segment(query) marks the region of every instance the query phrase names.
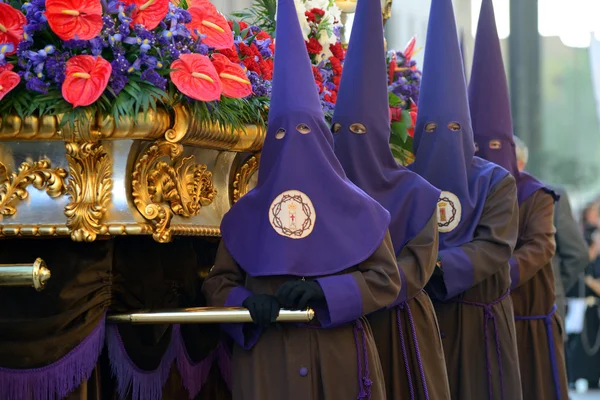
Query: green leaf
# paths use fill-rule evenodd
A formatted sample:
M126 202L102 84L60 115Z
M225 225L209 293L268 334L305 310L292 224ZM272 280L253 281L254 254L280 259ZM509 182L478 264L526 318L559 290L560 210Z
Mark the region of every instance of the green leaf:
M391 126L392 134L390 140L391 142L393 138L398 138L401 142L399 143L405 143L407 138L409 137L408 134L407 130L408 126L407 126L404 118L403 121L398 121L392 122Z
M395 94L391 92L388 92L389 106L392 107L399 107L401 103L401 99Z

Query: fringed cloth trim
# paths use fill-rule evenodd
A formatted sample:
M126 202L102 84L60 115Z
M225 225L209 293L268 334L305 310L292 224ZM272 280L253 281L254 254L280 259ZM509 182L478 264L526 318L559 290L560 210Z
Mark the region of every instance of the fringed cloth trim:
M173 325L171 337L171 341L157 369L150 371L143 370L136 366L127 353L123 342L116 325L109 325L107 328L107 339L108 353L112 372L117 381L117 392L120 399L124 399L130 392L132 400L160 400L162 397L162 390L169 376L170 371L177 356L179 338L180 338L179 325Z
M200 362L194 362L189 355L186 348L185 343L181 334L180 328L177 342L178 346L177 357L177 367L181 376L181 380L189 395L189 399L194 399L200 392L207 379L214 362L217 358L217 353L218 349L214 350Z
M16 369L0 368L0 388L3 400L21 400L25 399L38 400L59 400L64 398L81 385L83 381L89 379L96 365L104 345L105 331L105 321L104 316L100 322L87 337L68 353L55 362L44 367L29 369Z

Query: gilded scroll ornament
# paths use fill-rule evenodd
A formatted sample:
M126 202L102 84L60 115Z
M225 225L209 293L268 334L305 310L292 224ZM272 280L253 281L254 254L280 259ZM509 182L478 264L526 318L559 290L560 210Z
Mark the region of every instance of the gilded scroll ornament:
M8 169L4 164L0 163L0 216L7 216L16 214L16 203L28 197L27 187L32 184L34 188L41 190L44 189L49 196L55 198L65 193L65 184L64 180L67 175L66 169L60 168L52 168L50 160L46 159L37 161L27 161L22 163L16 172L10 173Z
M137 210L148 220L152 221L154 229L153 238L160 243L169 242L173 234L171 226L171 220L175 214L185 217L192 217L198 215L202 207L210 205L216 195L216 191L213 185L211 172L207 170L207 166L202 164L196 164L194 156L182 157L183 145L163 140L158 140L147 149L138 160L134 168L132 184L132 193ZM169 162L163 160L168 157Z
M260 155L251 157L243 163L239 170L236 174L235 179L233 183L233 193L232 202L235 203L236 202L249 191L250 180L254 174L258 171Z
M69 143L65 144L70 173L67 190L67 194L70 198L70 202L65 208L64 212L67 217L67 226L70 230L72 240L90 242L94 241L98 235L107 234L107 227L102 223L111 199L112 181L112 162L110 157L105 151L103 146L100 142L90 143Z

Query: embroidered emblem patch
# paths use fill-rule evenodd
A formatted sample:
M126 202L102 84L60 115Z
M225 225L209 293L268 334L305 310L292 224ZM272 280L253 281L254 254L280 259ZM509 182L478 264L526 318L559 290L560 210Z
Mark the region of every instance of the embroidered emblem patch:
M461 203L457 196L450 192L442 191L437 206L437 211L439 232L445 233L454 230L459 224L461 217Z
M307 237L313 230L316 219L316 215L314 207L309 197L302 192L295 190L291 190L282 193L275 198L271 205L269 213L269 219L273 228L279 235L293 239L301 239Z

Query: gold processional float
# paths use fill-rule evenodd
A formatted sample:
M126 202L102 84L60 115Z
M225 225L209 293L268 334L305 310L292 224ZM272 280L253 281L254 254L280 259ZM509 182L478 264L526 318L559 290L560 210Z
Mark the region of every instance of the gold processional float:
M70 236L74 242L91 242L121 235L151 235L157 243L167 243L177 236L219 237L221 218L234 203L256 185L261 150L265 137L265 130L253 124L237 130L194 119L186 106L180 105L169 111L159 108L138 114L136 118L121 117L117 120L107 115L89 115L86 121L76 120L74 124L62 123L61 116L25 117L10 115L0 117L0 238L45 238ZM107 317L110 322L139 324L184 323L239 323L252 321L248 311L241 308L222 308L200 307L176 310L140 311ZM38 258L28 264L0 265L0 286L31 286L40 292L51 277L51 270L42 259ZM308 322L315 316L311 309L303 311L281 310L277 322ZM342 22L346 23L346 16L355 12L356 0L338 0L336 4L342 9ZM385 22L391 15L391 0L382 0ZM346 32L342 38L345 44L349 36Z

